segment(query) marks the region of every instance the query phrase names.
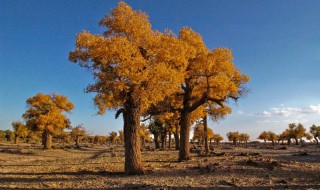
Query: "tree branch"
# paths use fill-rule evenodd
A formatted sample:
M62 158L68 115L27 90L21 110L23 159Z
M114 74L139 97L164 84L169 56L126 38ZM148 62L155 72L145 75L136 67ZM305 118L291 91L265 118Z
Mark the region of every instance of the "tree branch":
M116 113L115 115L115 119L117 119L120 115L122 112L122 115L125 110L124 108L120 108Z

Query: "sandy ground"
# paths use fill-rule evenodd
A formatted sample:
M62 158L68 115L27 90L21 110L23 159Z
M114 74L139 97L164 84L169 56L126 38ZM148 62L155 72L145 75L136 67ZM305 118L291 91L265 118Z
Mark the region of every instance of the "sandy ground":
M185 162L177 162L178 152L174 150L158 151L142 151L143 164L148 174L140 176L128 176L123 174L124 153L122 146L108 147L104 145L85 146L80 149L65 147L44 152L39 145L33 146L26 144L17 145L0 143L0 189L100 189L214 189L320 189L320 148L314 145L303 147L293 145L285 149L280 144L274 147L261 144L253 147L238 147L226 146L218 148L209 156L203 156L196 151L192 152L192 160Z

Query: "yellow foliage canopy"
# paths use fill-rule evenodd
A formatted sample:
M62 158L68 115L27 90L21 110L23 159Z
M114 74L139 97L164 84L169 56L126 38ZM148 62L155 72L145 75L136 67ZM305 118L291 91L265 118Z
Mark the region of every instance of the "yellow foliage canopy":
M48 95L39 93L33 97L27 99L28 110L23 114L23 118L26 120L26 124L28 128L34 131L48 131L55 134L61 132L62 129L70 127L70 122L67 117L62 113L65 112L69 113L73 108L74 110L74 105L69 101L67 97L57 94Z
M173 36L170 32L162 33L152 30L147 15L139 11L135 11L124 2L120 2L116 8L112 10L111 14L106 15L100 22L100 25L109 28L103 35L94 35L84 31L77 36L76 49L70 53L69 59L74 62L78 62L81 66L91 68L94 72L96 82L87 87L87 92L96 92L95 103L99 108L99 114L105 113L106 109L117 109L121 108L129 96L141 101L141 110L143 111L148 108L150 104L155 103L163 99L164 96L169 95L178 90L179 84L181 84L184 78L184 71L187 65L189 58L193 56L193 52L187 44L181 40Z

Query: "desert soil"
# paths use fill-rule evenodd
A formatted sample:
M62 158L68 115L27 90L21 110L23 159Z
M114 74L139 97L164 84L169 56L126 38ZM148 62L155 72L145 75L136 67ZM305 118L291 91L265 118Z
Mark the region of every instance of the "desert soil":
M146 150L142 151L143 164L147 174L140 176L128 176L123 174L124 154L123 147L119 145L111 147L104 145L96 145L84 146L79 149L68 146L48 151L43 151L40 145L21 144L17 145L0 143L0 189L108 189L223 189L320 189L320 148L315 145L304 147L292 145L288 147L283 145L274 146L261 144L247 147L235 147L228 145L216 148L210 155L200 155L198 150L192 152L192 160L184 162L177 162L178 152L174 150Z

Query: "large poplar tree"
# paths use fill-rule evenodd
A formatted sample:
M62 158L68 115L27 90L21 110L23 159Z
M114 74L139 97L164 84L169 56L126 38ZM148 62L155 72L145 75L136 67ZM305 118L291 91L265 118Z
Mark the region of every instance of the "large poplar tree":
M77 36L76 45L76 49L70 53L69 59L83 67L90 68L95 79L95 83L88 86L86 91L96 93L94 100L99 109L99 114L104 114L107 109L112 109L117 111L116 117L122 113L124 122L125 156L125 172L128 174L143 174L144 172L141 161L139 135L140 117L150 105L156 103L160 100L176 91L184 78L184 73L188 60L194 56L194 51L183 41L175 37L169 32L161 33L152 29L147 15L143 12L134 10L124 2L119 2L116 8L114 9L100 21L100 25L107 28L103 35L94 35L84 31Z

